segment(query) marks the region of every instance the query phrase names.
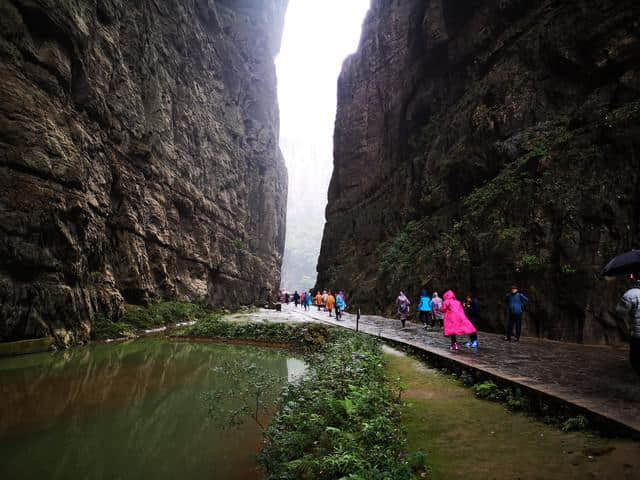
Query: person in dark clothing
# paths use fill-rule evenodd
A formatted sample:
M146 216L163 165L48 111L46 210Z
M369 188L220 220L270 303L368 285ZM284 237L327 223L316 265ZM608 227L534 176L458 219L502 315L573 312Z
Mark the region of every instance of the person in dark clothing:
M464 305L464 313L477 330L478 327L479 317L479 305L477 299L470 294L466 298Z
M287 293L285 293L285 301L288 305L290 302L290 295L287 291Z
M617 313L630 323L630 362L635 371L640 375L640 273L636 273L629 276L634 285L623 295L616 308Z
M294 300L295 307L298 307L300 302L300 296L297 290L294 293L293 298L293 302Z
M529 300L524 294L520 293L518 287L514 285L511 289L511 292L505 297L509 315L509 319L507 324L506 333L504 340L510 341L515 329L515 342L519 341L521 335L522 325L522 317L526 306Z

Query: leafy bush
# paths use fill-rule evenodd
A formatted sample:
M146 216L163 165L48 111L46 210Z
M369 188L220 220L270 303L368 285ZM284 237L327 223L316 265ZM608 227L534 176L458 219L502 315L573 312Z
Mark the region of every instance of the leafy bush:
M126 305L124 314L122 321L138 329L151 329L173 323L177 323L197 320L205 317L207 313L204 308L199 305L191 303L172 301L162 301L153 303L146 306Z
M486 381L475 385L473 388L475 396L480 399L484 399L492 401L501 401L505 399L504 393L496 384L490 381Z
M588 419L582 415L577 415L579 416L569 418L563 423L561 427L562 431L566 432L577 431L582 431L587 429L589 425Z
M235 322L225 321L219 315L210 314L193 325L183 329L176 335L215 338L243 339L277 343L287 343L304 350L313 350L323 347L326 343L330 327L321 324L313 323L298 324L276 323Z
M399 405L391 391L384 374L384 362L381 350L374 340L348 332L332 331L329 340L320 352L309 357L310 371L299 383L291 384L283 391L280 406L267 433L267 443L260 457L270 480L314 479L318 480L341 479L360 479L373 480L392 479L399 480L411 478L411 469L404 455L405 439L400 423Z
M91 338L94 340L102 340L128 337L132 337L136 334L131 326L122 322L113 322L101 314L98 314L93 322L91 330Z
M522 392L519 388L515 388L514 390L508 389L505 390L505 396L506 404L508 409L514 411L526 411L530 409L530 404L529 400Z

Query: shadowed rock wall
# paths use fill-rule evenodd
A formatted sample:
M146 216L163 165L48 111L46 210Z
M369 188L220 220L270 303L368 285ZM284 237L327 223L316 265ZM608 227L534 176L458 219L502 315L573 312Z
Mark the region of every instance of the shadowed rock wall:
M287 174L278 145L279 126L274 58L278 52L287 0L230 1L226 0L147 0L131 2L120 0L0 0L0 341L53 334L62 342L86 340L91 322L99 312L115 319L125 302L140 303L154 297L169 297L221 305L250 304L261 300L278 287L285 232Z
M433 291L454 288L461 296L470 290L478 296L483 310L481 328L501 331L505 317L504 296L512 282L518 282L531 299L525 323L526 334L562 340L607 343L622 341L629 334L625 323L611 314L625 283L598 279L597 273L610 257L640 244L640 3L632 0L409 0L404 2L372 1L358 52L345 61L339 83L334 162L322 249L318 265L318 286L349 289L352 301L371 311L391 311L393 300L401 287L415 297L423 286Z

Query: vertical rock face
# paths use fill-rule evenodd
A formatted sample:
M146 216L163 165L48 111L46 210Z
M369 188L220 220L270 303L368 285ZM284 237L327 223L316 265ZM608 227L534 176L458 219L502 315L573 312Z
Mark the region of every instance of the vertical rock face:
M591 0L410 0L402 3L373 0L358 52L346 60L340 77L335 137L334 166L317 285L351 289L352 300L371 310L388 310L400 287L416 295L422 286L434 291L453 287L460 295L473 291L484 308L481 328L500 331L506 314L503 299L511 283L518 282L531 298L526 324L527 334L571 341L615 343L629 335L625 323L611 313L625 283L603 281L596 274L611 256L640 244L640 5L637 1Z
M138 303L154 297L169 297L221 305L249 304L263 299L278 286L285 231L286 171L278 146L279 125L274 58L278 51L287 0L145 0L137 2L118 0L0 0L0 341L53 334L60 340L83 341L97 313L117 318L124 301Z

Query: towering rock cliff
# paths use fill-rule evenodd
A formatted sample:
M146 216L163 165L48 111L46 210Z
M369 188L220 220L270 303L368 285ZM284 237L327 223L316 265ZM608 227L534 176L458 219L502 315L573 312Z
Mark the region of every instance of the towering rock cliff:
M155 297L181 298L217 305L249 304L261 300L278 287L284 242L287 177L278 145L279 126L274 59L279 49L286 0L141 0L0 0L0 341L53 334L62 342L85 340L96 314L117 318L124 302L140 303Z
M372 311L388 310L401 287L416 295L421 287L440 290L453 287L459 294L474 291L484 308L481 328L500 330L504 317L504 296L511 283L518 282L531 298L525 329L528 334L571 341L616 343L629 335L625 324L610 312L625 283L599 279L597 273L611 256L640 244L640 3L633 0L408 0L404 2L373 0L358 52L345 61L340 80L335 136L334 165L317 285L350 289L353 301Z

